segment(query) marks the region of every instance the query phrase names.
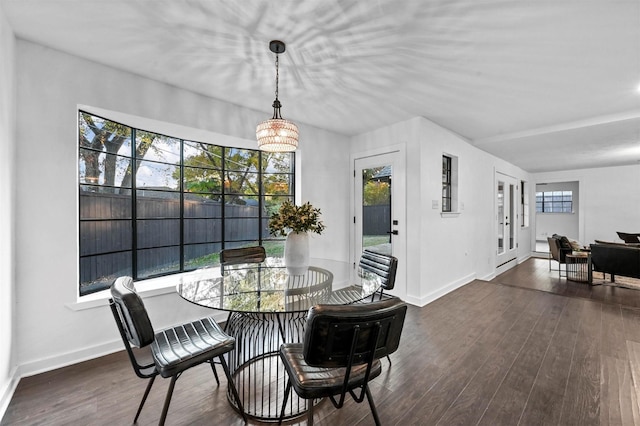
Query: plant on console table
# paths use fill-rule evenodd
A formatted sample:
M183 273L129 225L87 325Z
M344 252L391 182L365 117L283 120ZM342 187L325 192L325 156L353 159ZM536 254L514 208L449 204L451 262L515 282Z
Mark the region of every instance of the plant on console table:
M285 243L284 257L285 265L289 273L293 275L302 275L307 271L309 264L309 232L320 234L326 227L320 219L321 213L320 209L313 207L308 201L299 207L287 200L282 204L277 212L272 214L269 221L269 229L271 234L275 236L287 236Z

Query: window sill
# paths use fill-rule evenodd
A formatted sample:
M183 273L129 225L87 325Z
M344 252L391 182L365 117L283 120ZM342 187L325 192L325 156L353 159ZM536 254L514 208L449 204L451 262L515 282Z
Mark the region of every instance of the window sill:
M460 212L441 212L441 217L444 218L456 218L462 213Z
M166 294L175 293L176 283L180 281L177 278L193 272L185 272L187 273L154 278L134 283L138 293L144 298L157 296ZM81 297L80 296L76 302L64 304L67 308L73 311L79 311L101 307L108 305L108 300L111 296L109 290L105 290Z

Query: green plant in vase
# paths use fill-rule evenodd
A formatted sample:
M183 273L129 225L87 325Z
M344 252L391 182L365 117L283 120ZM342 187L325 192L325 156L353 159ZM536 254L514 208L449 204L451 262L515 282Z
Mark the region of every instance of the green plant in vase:
M275 236L285 236L290 232L302 233L311 232L321 234L326 227L320 219L321 213L320 209L313 207L308 201L301 206L297 206L288 200L281 204L279 210L271 215L269 222L269 229L271 234Z
M284 261L289 273L293 275L303 275L308 270L309 262L309 244L308 233L314 233L321 234L326 227L320 219L321 215L320 209L314 207L308 202L298 206L287 200L282 204L277 212L271 215L269 222L269 229L271 234L275 236L287 236L285 244Z

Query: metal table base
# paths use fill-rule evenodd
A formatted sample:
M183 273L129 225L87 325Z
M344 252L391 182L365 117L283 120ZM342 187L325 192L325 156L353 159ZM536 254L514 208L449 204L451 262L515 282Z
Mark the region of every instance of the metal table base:
M306 320L306 312L280 313L234 313L230 314L226 327L226 332L236 338L236 348L229 353L229 367L247 416L262 421L278 421L288 377L279 355L279 346L285 342L302 342ZM295 392L291 392L285 410L284 419L291 419L306 413L309 402L296 396ZM234 408L239 409L232 395L228 390L228 398Z

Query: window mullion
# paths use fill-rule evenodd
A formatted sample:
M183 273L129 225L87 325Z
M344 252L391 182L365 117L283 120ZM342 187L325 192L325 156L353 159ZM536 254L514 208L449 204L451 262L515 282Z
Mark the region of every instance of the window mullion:
M265 193L263 185L263 152L259 150L258 155L258 206L259 210L258 215L258 245L262 246L263 240L262 238L263 234L263 211L264 195Z
M137 137L135 128L131 128L131 201L132 238L132 245L131 249L132 259L132 277L135 281L138 277L137 256L138 251L137 248L137 186L136 181L137 167L136 144Z
M225 217L226 213L225 211L226 195L225 175L226 173L226 158L228 147L222 147L221 166L221 176L222 180L221 185L221 249L225 249L226 247Z
M179 233L180 231L179 240L179 271L185 271L184 254L185 251L184 246L184 177L184 140L180 138L180 148L179 171L180 169L179 178L180 180L178 184L180 205L179 208Z

